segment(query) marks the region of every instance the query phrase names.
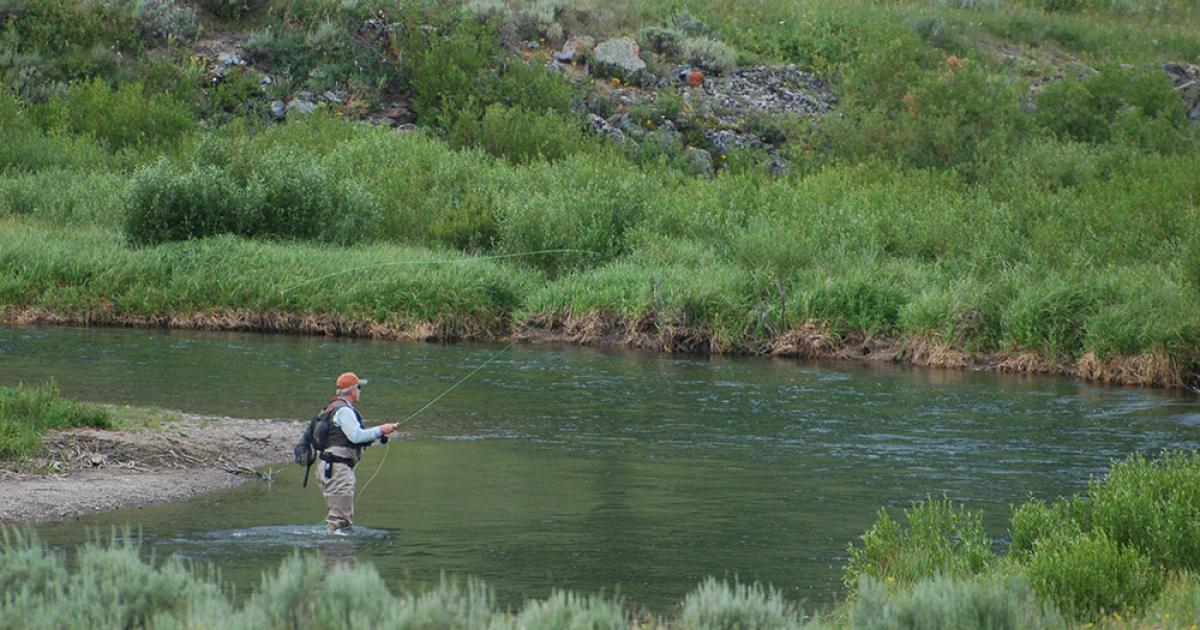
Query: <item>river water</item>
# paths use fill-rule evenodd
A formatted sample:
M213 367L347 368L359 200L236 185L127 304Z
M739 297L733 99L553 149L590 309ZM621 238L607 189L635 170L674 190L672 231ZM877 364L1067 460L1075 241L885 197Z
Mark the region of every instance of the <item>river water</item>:
M359 532L345 540L312 534L324 513L316 487L300 488L302 468L280 463L274 483L257 482L182 503L121 511L37 528L51 545L71 546L113 526L132 525L159 556L175 553L213 564L243 593L255 589L262 572L297 550L372 562L389 582L419 588L444 574L478 576L493 586L502 604L546 596L553 587L621 595L637 607L668 610L708 575L772 584L793 600L820 607L836 599L847 546L872 525L879 507L902 508L927 496L944 495L984 512L987 529L1002 548L1011 505L1031 495L1048 499L1084 491L1088 480L1128 453L1200 447L1200 402L1191 395L1084 385L1069 379L847 363L812 364L757 358L703 358L569 347L516 346L406 426L413 439L370 448L358 471L360 484L380 472L356 503ZM306 419L329 397L336 374L349 369L370 380L359 405L369 423L398 420L452 385L502 347L488 344L441 345L245 334L51 328L0 328L0 385L56 380L65 395L89 401L140 404L234 417Z

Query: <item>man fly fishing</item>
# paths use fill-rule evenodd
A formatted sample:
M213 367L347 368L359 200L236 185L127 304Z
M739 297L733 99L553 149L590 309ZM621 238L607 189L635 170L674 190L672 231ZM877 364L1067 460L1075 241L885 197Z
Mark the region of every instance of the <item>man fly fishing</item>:
M363 428L362 417L355 405L360 399L362 387L368 382L352 372L345 372L336 379L336 394L321 413L323 436L319 458L324 464L318 475L318 483L324 496L328 509L325 526L328 531L337 534L347 534L353 520L356 479L353 469L361 458L361 452L364 447L396 430L398 423L390 423L370 428Z

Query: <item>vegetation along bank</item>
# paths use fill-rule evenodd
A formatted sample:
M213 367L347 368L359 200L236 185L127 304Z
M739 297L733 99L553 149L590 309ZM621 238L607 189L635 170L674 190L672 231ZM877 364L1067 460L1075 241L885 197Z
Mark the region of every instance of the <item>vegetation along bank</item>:
M6 321L220 328L426 339L541 339L624 344L663 351L880 358L921 364L1067 373L1102 382L1195 388L1200 370L1200 69L1200 8L1180 0L960 0L575 3L144 0L10 0L0 9L0 295Z

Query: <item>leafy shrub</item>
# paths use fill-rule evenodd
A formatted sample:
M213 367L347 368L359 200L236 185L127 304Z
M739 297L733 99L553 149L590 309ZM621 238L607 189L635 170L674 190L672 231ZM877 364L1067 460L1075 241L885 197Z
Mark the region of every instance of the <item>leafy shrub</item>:
M881 509L874 526L861 536L862 546L851 545L843 579L844 584L852 590L858 586L862 578L868 577L900 586L907 586L938 574L956 577L963 577L978 574L992 562L991 541L984 532L980 513L969 512L961 505L956 506L948 498L924 500L903 512L909 526L904 527Z
M1067 628L1068 624L1056 610L1038 600L1025 579L1018 575L996 575L983 577L957 578L939 575L921 580L911 587L899 591L876 579L864 577L854 598L848 603L846 617L849 627L864 630L906 629L915 630L935 630L943 628L990 630L1036 628Z
M683 8L671 15L666 22L666 27L683 33L691 37L702 37L710 34L710 29L708 25L698 17L692 14L687 8Z
M332 242L344 243L374 239L382 212L376 199L354 180L340 180L314 161L286 152L279 152L259 158L261 163L252 164L250 172L232 173L214 166L198 166L185 173L164 160L135 172L124 231L132 243L146 245L229 233L246 236L288 239L321 239Z
M460 118L450 130L449 137L451 143L460 146L473 146L481 148L493 155L504 158L515 164L523 164L537 159L556 160L579 151L590 144L590 137L585 135L580 124L550 110L540 113L534 112L521 107L509 107L496 103L487 107L481 119L476 120L471 116Z
M681 45L681 57L686 63L714 73L721 74L734 68L737 61L737 55L736 51L724 43L703 37L691 37L683 41Z
M1165 73L1154 69L1125 69L1115 65L1102 66L1096 76L1084 79L1068 78L1048 86L1038 94L1036 119L1041 126L1057 136L1086 142L1099 143L1120 140L1145 149L1161 152L1171 152L1186 142L1187 117L1182 102Z
M760 584L747 585L736 582L732 585L709 576L697 589L686 596L678 620L679 626L697 630L731 630L741 628L752 628L768 630L795 627L798 621L785 602L781 594L773 588L763 588Z
M1042 540L1035 547L1023 568L1034 590L1039 596L1051 601L1065 614L1076 619L1088 621L1110 612L1138 612L1157 596L1163 585L1162 575L1149 558L1132 547L1121 545L1103 530L1098 529L1078 536Z
M112 416L103 410L86 404L63 398L54 382L36 386L19 386L15 388L0 388L0 458L10 458L31 454L39 448L41 435L48 429L74 427L113 428Z
M143 145L158 146L177 139L194 128L195 120L188 105L168 95L149 93L141 83L123 84L114 91L104 80L96 79L72 87L65 96L55 98L33 111L34 117L43 128L77 134L94 136L113 151Z
M143 23L145 32L151 36L163 39L173 39L190 38L199 32L199 25L195 9L189 6L182 6L175 0L137 0L134 6L133 15Z
M1086 509L1088 503L1078 499L1057 501L1049 505L1039 499L1032 499L1015 508L1010 524L1011 553L1019 557L1027 557L1036 547L1039 541L1068 539L1080 534L1087 528Z
M680 58L683 54L683 43L686 38L684 33L676 29L657 26L648 26L639 31L636 38L638 43L641 48L672 59Z
M1091 525L1093 529L1102 530L1115 542L1138 550L1160 567L1174 571L1200 569L1200 454L1166 451L1160 458L1148 460L1138 453L1114 465L1103 480L1094 479L1089 484L1089 495L1091 499Z

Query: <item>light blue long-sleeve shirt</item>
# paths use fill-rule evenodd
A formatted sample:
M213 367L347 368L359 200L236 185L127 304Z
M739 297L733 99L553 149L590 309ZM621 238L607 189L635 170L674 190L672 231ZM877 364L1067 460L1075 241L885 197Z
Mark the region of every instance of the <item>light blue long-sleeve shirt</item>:
M353 408L348 405L339 408L335 413L333 419L333 424L339 427L350 442L358 444L368 444L382 436L382 430L378 427L367 429L363 428L357 418Z

